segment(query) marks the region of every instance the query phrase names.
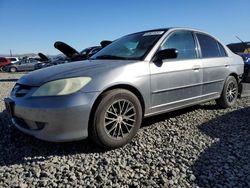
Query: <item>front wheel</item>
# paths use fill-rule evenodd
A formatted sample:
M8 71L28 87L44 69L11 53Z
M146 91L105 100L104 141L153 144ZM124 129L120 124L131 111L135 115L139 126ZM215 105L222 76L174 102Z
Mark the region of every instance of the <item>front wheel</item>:
M136 134L141 124L142 116L142 110L140 102L136 96L128 90L120 89L116 89L107 92L103 94L100 102L95 112L94 119L93 123L90 128L90 138L101 146L110 149L118 148L126 144L131 141Z
M228 108L234 106L236 102L238 95L238 85L237 81L234 76L229 76L226 80L224 85L222 93L219 99L216 100L216 101L218 105L219 106L223 108Z

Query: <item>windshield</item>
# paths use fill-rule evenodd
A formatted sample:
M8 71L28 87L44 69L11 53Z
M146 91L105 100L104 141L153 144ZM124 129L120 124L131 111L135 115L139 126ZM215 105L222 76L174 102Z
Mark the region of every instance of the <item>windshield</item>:
M165 31L151 31L147 32L142 32L129 35L123 37L113 42L109 45L94 55L91 59L114 59L135 60L142 60L147 54L151 49L157 41L158 41Z
M91 47L87 48L81 51L80 54L83 55L87 55L93 48L94 47Z

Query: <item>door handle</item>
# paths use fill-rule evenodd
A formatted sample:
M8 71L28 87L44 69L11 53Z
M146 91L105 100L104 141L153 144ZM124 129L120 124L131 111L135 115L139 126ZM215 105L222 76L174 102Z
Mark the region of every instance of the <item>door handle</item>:
M198 65L196 65L191 68L195 71L198 71L200 68L200 66Z

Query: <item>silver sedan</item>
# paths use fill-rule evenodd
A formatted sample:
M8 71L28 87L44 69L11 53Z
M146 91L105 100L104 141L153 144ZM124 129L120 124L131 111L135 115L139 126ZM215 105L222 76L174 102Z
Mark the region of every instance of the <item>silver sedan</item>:
M67 141L83 139L90 137L97 143L103 147L110 148L115 148L123 146L133 138L141 125L142 118L179 109L200 103L215 99L220 107L226 108L234 105L238 95L238 88L244 66L242 58L232 53L229 49L213 36L198 30L182 28L166 28L135 33L119 38L86 61L77 62L55 66L32 72L19 79L13 89L9 98L5 99L6 107L12 118L12 122L19 130L43 140L54 141Z

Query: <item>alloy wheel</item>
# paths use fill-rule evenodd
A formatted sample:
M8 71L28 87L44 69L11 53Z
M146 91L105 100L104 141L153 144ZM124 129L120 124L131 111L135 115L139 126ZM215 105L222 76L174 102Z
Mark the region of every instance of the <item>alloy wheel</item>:
M123 99L119 100L117 100L112 103L107 109L105 114L104 121L105 131L108 136L113 139L120 140L128 136L132 129L133 129L136 119L136 111L134 106L130 101Z
M237 87L234 82L230 82L228 85L226 93L226 97L229 103L230 101L230 103L233 102L237 97Z

